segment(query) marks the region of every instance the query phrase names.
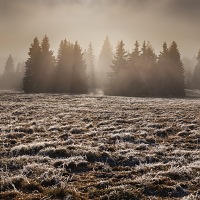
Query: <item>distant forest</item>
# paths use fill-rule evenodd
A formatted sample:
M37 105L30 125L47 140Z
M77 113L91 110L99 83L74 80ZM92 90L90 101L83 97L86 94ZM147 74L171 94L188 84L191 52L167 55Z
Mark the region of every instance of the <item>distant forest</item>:
M145 41L140 45L136 40L132 52L128 52L124 47L124 41L119 41L114 54L108 36L103 44L97 63L93 53L92 43L90 43L88 49L83 52L78 42L72 43L64 39L60 43L56 58L50 48L49 38L46 35L40 43L36 36L29 48L28 57L25 63L19 63L15 68L13 59L11 55L8 57L3 74L0 77L0 89L9 90L22 90L26 93L66 93L71 94L94 93L101 90L105 95L127 96L150 97L185 97L184 88L195 89L200 89L200 50L196 59L197 64L194 67L194 72L183 66L180 53L177 44L173 41L169 46L164 42L163 48L159 55L156 55L150 43ZM188 63L185 58L185 63Z

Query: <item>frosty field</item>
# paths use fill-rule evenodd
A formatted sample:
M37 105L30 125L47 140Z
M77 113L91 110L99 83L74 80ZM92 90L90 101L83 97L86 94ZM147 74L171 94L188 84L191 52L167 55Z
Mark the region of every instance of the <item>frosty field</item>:
M0 93L0 146L1 188L0 199L30 199L34 200L61 199L67 200L74 199L128 200L151 199L200 199L200 98L173 99L116 97L84 95L61 95L39 94Z

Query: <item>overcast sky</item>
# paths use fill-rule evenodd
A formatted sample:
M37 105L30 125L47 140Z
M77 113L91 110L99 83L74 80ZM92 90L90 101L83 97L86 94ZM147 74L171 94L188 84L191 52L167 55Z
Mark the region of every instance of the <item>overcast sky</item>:
M196 55L200 47L200 0L0 0L0 56L8 56L10 53L14 56L22 57L26 58L28 50L35 36L41 40L45 34L50 37L51 47L57 54L57 48L61 40L65 38L72 42L78 40L83 49L88 47L89 42L92 42L96 54L98 54L107 33L115 50L116 45L119 40L123 39L126 45L127 49L131 49L136 39L141 43L144 40L150 41L156 52L160 52L163 42L171 43L174 39L178 43L181 54L191 56Z

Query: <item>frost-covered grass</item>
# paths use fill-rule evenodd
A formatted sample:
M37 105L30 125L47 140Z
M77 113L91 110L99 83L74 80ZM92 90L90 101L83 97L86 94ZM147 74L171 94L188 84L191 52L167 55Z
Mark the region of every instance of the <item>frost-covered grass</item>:
M85 95L33 94L8 93L0 92L0 163L1 177L0 184L1 188L0 199L96 199L109 200L122 199L126 200L137 199L200 199L200 98L180 99L163 99L147 98L113 97Z

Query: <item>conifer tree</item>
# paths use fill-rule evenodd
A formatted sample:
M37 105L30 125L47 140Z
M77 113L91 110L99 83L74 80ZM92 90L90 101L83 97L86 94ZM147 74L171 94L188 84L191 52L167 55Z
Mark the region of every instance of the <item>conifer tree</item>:
M73 58L74 54L73 53L73 45L65 39L66 40L62 40L59 47L57 60L56 71L56 91L59 92L70 93L72 89L71 90L72 84L72 76Z
M170 95L176 97L174 96L180 97L185 96L184 87L184 73L183 64L182 64L180 55L176 42L173 41L170 47L169 48L169 64L171 68L169 72L170 76L170 79L168 80L170 84L169 88L170 92Z
M10 54L6 62L4 73L5 76L13 75L13 73L15 73L14 61L11 55L12 54Z
M82 50L78 42L75 42L75 44L73 50L73 57L72 74L72 85L71 92L74 93L87 93L88 89L87 80L86 70L86 66L85 62L83 58L83 55Z
M192 86L194 89L200 89L200 50L199 50L197 58L197 64L194 71L193 75Z
M4 71L1 82L1 88L4 89L15 89L16 78L15 73L14 61L11 55L12 54L10 54L6 62Z
M94 56L93 52L92 43L90 42L88 49L85 53L85 55L87 68L86 72L87 70L88 79L88 83L90 92L95 92L96 85L95 72L94 60Z
M40 83L40 92L48 92L52 90L50 87L51 87L52 81L53 72L55 65L55 56L54 58L53 53L50 49L50 46L49 39L45 34L45 36L42 41L41 46L41 52L42 50L41 59L41 66L40 71L38 74L38 79Z
M56 90L57 92L70 93L86 93L87 91L87 82L86 69L86 65L83 58L83 54L81 49L78 43L76 41L75 45L72 44L65 39L65 40L61 41L60 46L58 52L57 62L56 71Z
M126 78L128 71L127 53L125 49L124 48L124 42L122 41L120 41L117 46L115 55L113 60L112 61L112 65L110 65L112 71L110 74L110 82L106 91L106 93L108 93L114 95L126 95L127 93L127 85Z
M141 55L140 74L140 93L141 95L139 96L155 96L156 94L156 85L157 81L156 68L156 63L157 57L150 43L148 41L147 45L145 41L144 40L141 50Z
M158 90L157 92L158 96L170 96L169 85L170 74L169 71L170 71L169 69L170 65L169 60L169 50L165 41L163 45L163 49L162 51L158 57L158 75L159 81L158 86Z
M140 92L140 80L139 75L140 77L140 66L141 62L139 46L140 46L137 40L134 45L134 48L132 52L128 54L128 65L129 71L127 79L128 83L129 82L128 84L130 88L130 93L129 91L130 96L138 96Z
M109 77L108 75L111 71L110 65L112 64L113 54L113 53L109 38L107 35L106 38L103 44L99 57L97 65L96 74L97 82L97 86L102 89L107 85L109 81Z
M40 91L40 87L38 78L38 74L40 70L41 62L41 57L42 53L40 43L39 45L39 41L36 37L31 45L31 46L28 53L29 57L25 63L25 76L23 80L23 88L26 93L33 93L38 92Z

